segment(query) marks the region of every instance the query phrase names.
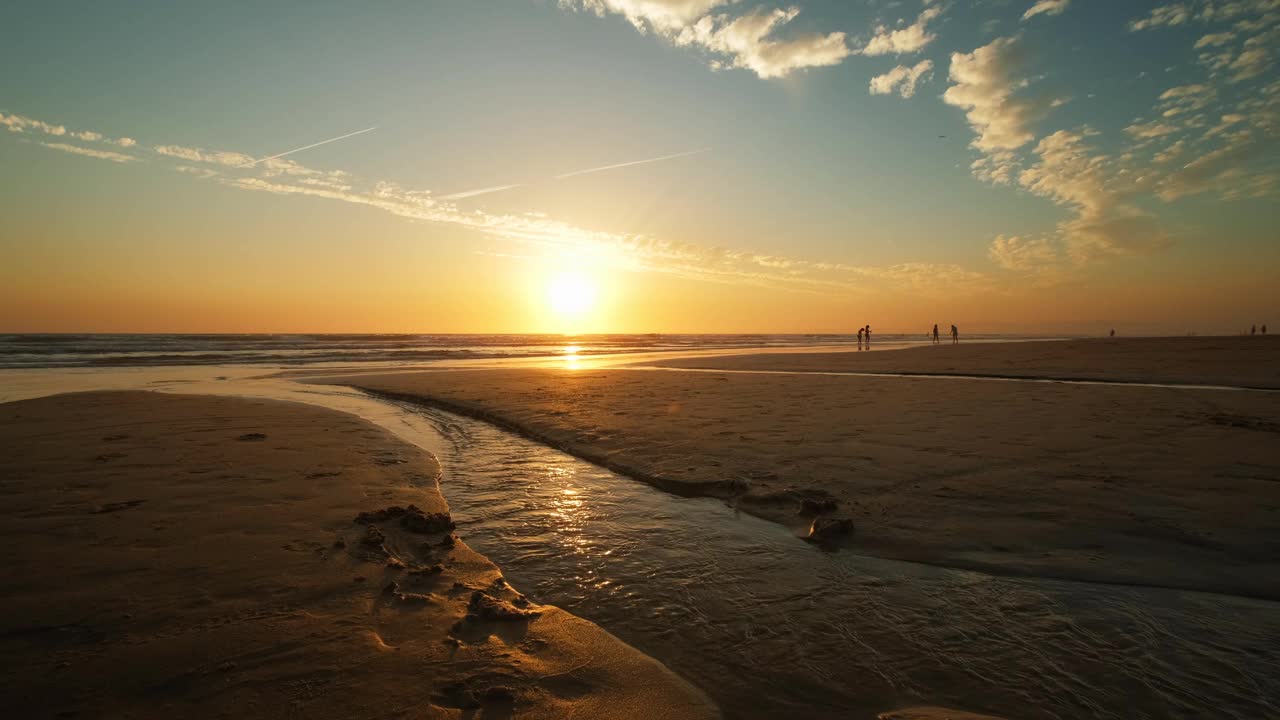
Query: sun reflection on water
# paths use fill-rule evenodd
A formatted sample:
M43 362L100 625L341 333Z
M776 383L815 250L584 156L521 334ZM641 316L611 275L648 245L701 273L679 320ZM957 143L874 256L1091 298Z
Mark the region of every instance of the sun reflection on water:
M571 344L565 346L561 353L564 360L565 368L573 370L579 368L581 347L575 344Z

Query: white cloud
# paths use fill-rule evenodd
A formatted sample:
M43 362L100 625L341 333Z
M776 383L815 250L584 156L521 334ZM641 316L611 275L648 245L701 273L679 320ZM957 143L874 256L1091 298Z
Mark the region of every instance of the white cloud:
M137 160L135 157L120 153L76 146L64 143L54 143L42 142L41 145L48 148L79 155L121 163L129 162Z
M1153 8L1146 17L1130 22L1129 27L1130 31L1139 31L1161 26L1177 26L1185 23L1192 18L1192 10L1186 3L1176 3Z
M67 134L66 127L59 125L54 125L20 115L0 113L0 125L6 127L8 131L15 133L22 133L32 130L55 136L63 136Z
M873 77L870 81L869 88L871 94L876 95L892 94L896 91L902 98L908 98L914 95L917 84L924 75L932 71L933 63L929 60L924 60L911 67L900 65L884 74Z
M710 54L713 69L736 68L752 70L761 78L780 78L800 69L837 65L852 53L843 32L819 33L795 33L782 37L783 29L801 12L795 7L769 10L759 8L735 15L711 12L736 4L736 0L560 0L560 7L587 10L601 16L612 13L623 16L640 32L651 32L679 46L695 48Z
M1028 84L1022 75L1026 60L1015 36L998 39L969 53L952 53L949 77L953 83L943 95L945 103L965 109L968 122L978 135L971 145L984 152L1017 149L1032 141L1035 136L1030 125L1046 113L1052 101L1048 99L1016 96L1014 92Z
M1027 20L1037 15L1043 14L1050 15L1060 15L1066 10L1070 3L1070 0L1039 0L1022 15L1022 20Z
M127 148L136 144L131 138L123 137L115 140L107 138L102 134L94 131L69 131L64 125L57 125L20 115L0 112L0 126L5 127L9 132L18 133L37 132L56 137L68 137L87 142L103 142ZM130 156L120 155L120 157L127 157L131 160L135 159ZM67 152L76 152L71 149ZM69 145L65 147L76 147Z
M241 153L221 151L208 151L198 148L193 148L174 145L160 145L153 148L156 153L188 161L215 164L238 168L251 168L255 163L255 158Z
M878 27L875 34L859 52L864 55L873 56L889 54L908 54L920 51L935 39L936 35L928 31L927 27L930 22L941 15L942 9L934 5L923 10L913 24L892 31L884 26Z
M660 32L677 31L694 22L715 8L730 4L734 0L582 0L576 5L601 17L609 13L622 15L642 33L651 30ZM576 4L571 0L559 0L562 7L574 8Z
M768 10L758 10L730 19L726 16L705 16L681 31L674 39L678 44L698 46L727 59L713 63L713 67L732 67L752 70L761 78L779 78L799 69L837 65L852 53L842 32L826 34L803 34L786 39L774 39L775 32L793 20L800 13L797 8Z
M1016 175L1019 170L1019 163L1017 155L1013 151L999 150L984 155L973 162L970 167L974 176L983 181L995 184L1009 185L1016 179Z

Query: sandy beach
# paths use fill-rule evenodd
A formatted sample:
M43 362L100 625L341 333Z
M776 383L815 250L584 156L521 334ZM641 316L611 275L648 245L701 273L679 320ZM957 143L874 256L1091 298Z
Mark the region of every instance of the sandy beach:
M1280 395L1267 392L1145 387L1123 383L1144 382L1275 385L1278 343L1274 338L1199 338L978 345L864 353L767 355L673 360L664 365L737 370L929 372L1087 378L1116 384L1070 384L951 379L625 369L559 370L493 370L373 374L323 380L422 401L486 419L675 493L720 497L745 511L779 522L803 536L815 528L823 541L869 555L1000 573L1208 591L1279 599L1280 459L1272 449L1280 423Z
M1005 717L1118 717L1120 697L1141 717L1196 716L1209 706L1251 714L1267 700L1242 696L1274 661L1267 606L1279 596L1280 462L1271 450L1280 422L1280 394L1267 388L1276 344L1269 339L1209 338L992 344L871 352L682 357L636 366L399 370L328 376L315 369L256 379L243 369L161 370L98 377L111 390L36 397L61 384L93 386L92 372L26 376L14 391L30 399L0 404L2 547L0 666L14 708L38 716L224 717L720 717L771 717L774 711L889 719L987 718L934 704ZM476 418L539 442L505 453L512 440L443 426L452 470L444 472L419 433L396 430L424 405ZM1180 668L1181 686L1150 685L1189 652L1222 678ZM589 480L546 445L622 474ZM1038 703L1023 693L1060 686L1076 691ZM454 529L447 498L464 503L466 529ZM1142 659L1120 669L1111 664L1132 646ZM468 532L513 576L467 545ZM626 520L616 503L646 509ZM1085 383L1031 381L1069 375ZM687 597L682 582L709 587ZM578 560L539 560L558 552Z
M527 599L503 580L499 569L452 534L447 505L437 487L439 467L430 455L353 416L294 403L134 392L63 395L0 405L0 492L3 576L0 580L0 666L8 712L25 717L535 717L650 717L657 707L670 717L714 718L720 714L701 692L592 623Z
M959 374L1004 378L1087 380L1103 382L1205 385L1280 389L1280 335L1256 337L1197 337L1113 338L1005 343L963 343L951 346L949 338L938 346L926 346L888 352L831 352L780 354L746 354L708 358L689 357L660 360L652 364L668 367L813 372L899 373L921 375Z

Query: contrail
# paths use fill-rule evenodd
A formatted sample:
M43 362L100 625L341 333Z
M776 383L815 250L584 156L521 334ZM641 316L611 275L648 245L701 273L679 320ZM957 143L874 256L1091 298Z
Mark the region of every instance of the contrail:
M447 195L439 196L439 199L446 200L453 200L460 199L522 187L522 184L512 184L460 192Z
M706 152L711 148L705 148L697 150L689 151L652 158L615 164L570 172L554 176L552 179L559 180L571 177L625 167L650 163L694 155ZM441 200L456 200L523 187L528 183L497 186L460 192L447 195L437 196Z
M330 139L311 144L254 161L250 166L252 166L265 161L282 157L298 152L368 132L377 129L377 126L354 132Z
M554 179L559 180L571 177L625 167L656 162L683 157L694 155L710 151L710 147L697 150L689 151L662 156L648 159L626 162L570 172L555 176Z

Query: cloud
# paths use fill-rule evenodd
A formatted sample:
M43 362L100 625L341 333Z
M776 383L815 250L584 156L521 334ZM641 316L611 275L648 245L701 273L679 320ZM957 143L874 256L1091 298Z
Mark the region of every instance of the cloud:
M0 124L7 128L12 133L22 133L32 130L59 137L67 134L67 129L63 126L50 124L20 115L0 113Z
M252 168L256 163L255 159L251 156L242 153L221 151L207 151L200 148L196 148L173 145L160 145L152 148L158 154L192 162L215 164L237 168Z
M1233 72L1230 82L1239 82L1259 76L1269 69L1271 62L1269 50L1265 47L1254 47L1243 50L1228 66Z
M852 53L843 32L819 33L795 33L785 37L779 37L785 27L798 16L800 9L793 7L768 10L760 8L736 14L711 12L737 4L735 0L559 0L560 7L590 11L602 17L608 14L622 15L641 33L653 33L678 46L694 48L710 55L712 69L737 68L751 70L762 78L780 78L800 69L838 65Z
M116 145L120 147L129 148L136 144L133 139L125 137L114 139L107 138L101 133L89 130L77 131L70 131L63 125L51 123L16 114L7 114L0 111L0 126L13 133L37 132L56 137L68 137L85 142L104 143ZM119 155L131 159L136 159L129 156ZM69 145L65 147L76 147Z
M728 59L712 63L713 68L732 67L752 70L761 78L781 78L798 69L837 65L852 53L846 43L845 34L841 32L825 34L809 33L783 40L771 37L777 30L792 21L799 13L798 7L768 11L757 10L729 20L726 16L706 16L682 30L675 40L679 45L696 45Z
M892 94L896 91L902 98L908 98L914 95L917 84L924 75L932 71L933 63L929 60L924 60L911 67L900 65L884 74L873 77L869 82L869 92L874 95Z
M1060 15L1066 10L1070 3L1070 0L1039 0L1033 5L1023 14L1021 19L1024 21L1041 14L1050 15Z
M1194 49L1200 49L1206 47L1216 47L1230 43L1237 36L1232 32L1217 33L1207 34L1201 37L1194 45Z
M1070 255L1078 262L1087 263L1108 255L1126 255L1145 254L1169 247L1171 239L1158 222L1149 215L1128 207L1118 207L1107 213L1082 213L1076 218L1060 224L1059 229L1065 238Z
M988 255L996 264L1005 269L1019 271L1028 271L1040 269L1059 262L1059 251L1047 238L1032 238L998 235L992 242L988 249Z
M1157 121L1145 123L1137 123L1126 126L1125 131L1134 137L1140 139L1147 139L1160 137L1177 132L1179 128L1175 126Z
M120 153L111 151L106 151L72 145L64 143L54 143L42 142L41 145L48 148L79 155L121 163L129 162L137 160L135 157Z
M639 31L671 32L680 30L706 15L713 9L730 4L734 0L581 0L578 6L601 17L611 13L622 15ZM559 0L562 7L575 7L575 3L570 0Z
M927 24L941 15L942 9L934 5L923 10L912 25L891 31L885 26L878 27L875 34L859 52L864 55L873 56L892 54L908 54L920 51L934 40L936 35L928 31Z
M1175 27L1193 22L1208 23L1220 23L1240 18L1236 24L1239 29L1248 31L1259 29L1276 21L1280 3L1275 0L1196 0L1172 3L1154 8L1145 16L1129 22L1130 31L1139 31L1161 27ZM1214 44L1216 40L1208 40L1206 45ZM1254 20L1247 19L1255 16L1263 16Z
M1215 189L1227 195L1233 194L1230 184L1237 181L1246 181L1251 177L1258 177L1245 171L1245 166L1254 159L1262 144L1250 131L1243 131L1229 135L1226 144L1199 156L1167 176L1158 183L1158 196L1164 200L1169 201ZM1269 173L1260 173L1263 177Z
M1127 203L1126 198L1136 191L1136 187L1127 185L1119 179L1112 159L1097 153L1085 143L1086 131L1071 132L1060 130L1041 139L1034 151L1039 161L1019 174L1019 183L1029 191L1075 211L1076 216L1058 224L1058 232L1070 255L1077 263L1086 263L1108 255L1127 255L1147 253L1166 247L1170 242L1168 235L1152 217Z
M1016 36L997 39L969 53L952 53L949 77L953 83L942 96L945 103L965 109L968 122L978 136L971 145L984 152L1016 149L1032 141L1035 136L1030 125L1044 115L1052 104L1050 99L1015 96L1014 92L1028 84L1021 74L1025 66L1025 58Z
M1168 88L1159 97L1158 109L1162 110L1162 117L1170 118L1190 112L1194 112L1204 109L1213 102L1217 95L1216 89L1211 85L1200 83Z
M1161 26L1177 26L1185 23L1192 18L1192 9L1185 3L1176 3L1164 6L1159 6L1151 10L1146 17L1130 22L1129 29L1134 32Z
M1154 155L1153 162L1160 164L1166 164L1182 155L1186 146L1185 140L1179 139L1168 147Z

